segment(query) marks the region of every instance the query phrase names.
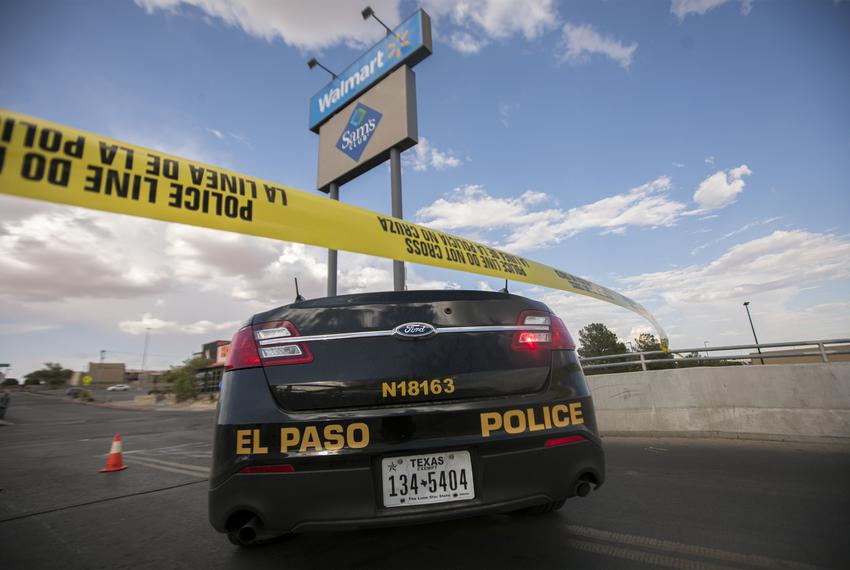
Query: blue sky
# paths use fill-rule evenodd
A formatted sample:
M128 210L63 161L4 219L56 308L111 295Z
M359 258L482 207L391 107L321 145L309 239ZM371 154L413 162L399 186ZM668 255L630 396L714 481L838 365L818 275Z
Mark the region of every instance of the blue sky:
M434 18L434 55L417 66L420 145L404 153L404 217L489 243L586 277L637 298L663 323L675 347L745 343L751 336L741 302L750 300L761 341L850 336L850 4L828 1L775 2L723 0L527 2L429 0L422 5ZM140 0L100 2L0 2L0 44L6 63L0 89L0 106L315 192L317 137L307 129L308 100L329 78L305 65L310 56L339 71L382 35L378 24L360 19L361 4L350 2L261 2ZM0 361L14 363L13 374L22 375L49 358L80 370L104 348L109 358L140 366L143 330L152 329L150 368L177 363L209 339L229 337L239 322L255 312L292 299L291 277L298 276L310 297L323 295L325 253L318 249L12 199L0 198ZM513 285L512 290L549 302L575 332L587 322L603 321L628 340L649 326L638 317L596 301L541 288ZM391 288L390 262L342 253L341 293ZM383 165L341 188L342 200L389 213L389 174ZM411 287L500 288L502 283L456 272L413 266ZM371 3L380 18L394 26L420 4L383 0Z

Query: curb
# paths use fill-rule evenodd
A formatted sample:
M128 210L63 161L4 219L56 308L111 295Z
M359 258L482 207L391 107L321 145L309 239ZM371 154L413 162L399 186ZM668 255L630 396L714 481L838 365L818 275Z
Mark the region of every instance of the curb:
M850 437L826 436L816 436L773 434L726 432L718 431L695 431L691 432L673 431L669 432L659 431L608 431L600 430L601 438L665 438L688 439L714 439L769 442L802 443L833 444L833 445L850 447Z

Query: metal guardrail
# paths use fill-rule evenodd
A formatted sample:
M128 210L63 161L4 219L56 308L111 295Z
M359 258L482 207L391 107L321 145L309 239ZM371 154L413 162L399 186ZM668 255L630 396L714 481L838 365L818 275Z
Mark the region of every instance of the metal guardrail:
M662 351L630 352L620 354L581 358L582 368L586 370L640 366L643 371L647 371L649 366L656 364L675 364L683 362L691 363L705 361L751 361L760 361L764 365L764 360L773 358L820 357L823 363L830 363L829 356L850 354L850 350L827 350L827 345L850 344L850 339L825 339L821 340L722 346L712 347L707 346L696 348L672 349L667 352ZM816 351L797 352L791 353L763 352L760 350L771 348L788 348L791 347L817 347ZM708 352L739 351L741 350L755 350L760 354L736 354L717 356L708 356ZM700 356L682 356L684 354L696 354ZM631 360L623 362L618 361L627 358ZM600 361L614 361L602 363ZM701 356L704 352L707 356Z

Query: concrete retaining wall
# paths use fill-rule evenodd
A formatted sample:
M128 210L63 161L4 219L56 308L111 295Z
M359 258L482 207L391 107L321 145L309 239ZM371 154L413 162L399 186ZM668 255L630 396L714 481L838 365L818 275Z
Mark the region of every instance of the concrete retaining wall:
M607 374L587 377L596 407L598 423L603 435L628 434L716 435L736 437L764 437L775 439L850 438L850 363L758 366L712 367Z

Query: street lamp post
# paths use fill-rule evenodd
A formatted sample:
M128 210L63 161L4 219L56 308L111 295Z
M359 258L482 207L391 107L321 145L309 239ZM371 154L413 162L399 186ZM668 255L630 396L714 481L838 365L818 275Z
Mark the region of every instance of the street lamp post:
M753 334L758 353L761 355L762 353L753 323L750 313L749 308L750 301L747 301L743 303L746 310L751 327ZM760 358L761 365L764 365L764 361L763 358Z
M145 336L144 347L142 356L141 369L139 376L139 390L142 390L143 384L143 380L146 364L148 350L149 336L151 328L149 327L146 328Z

